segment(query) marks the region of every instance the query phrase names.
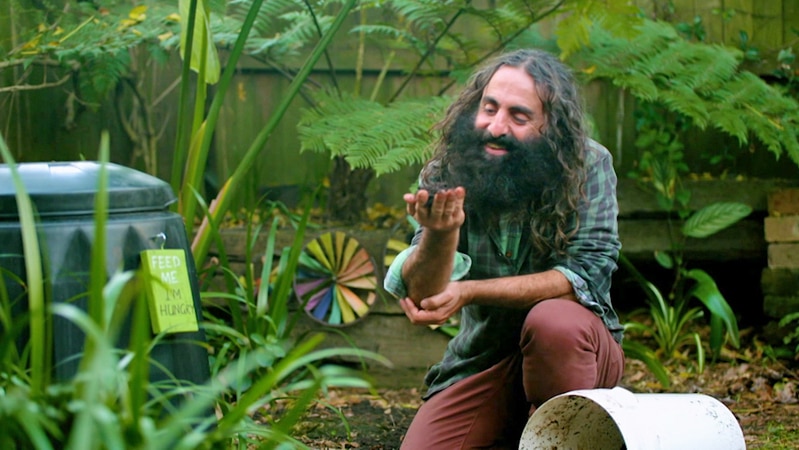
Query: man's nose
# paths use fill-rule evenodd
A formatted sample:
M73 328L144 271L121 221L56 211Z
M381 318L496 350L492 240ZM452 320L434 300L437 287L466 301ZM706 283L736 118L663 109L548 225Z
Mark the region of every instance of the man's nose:
M499 137L507 134L510 132L508 119L507 115L501 112L499 112L492 117L486 129L494 137Z

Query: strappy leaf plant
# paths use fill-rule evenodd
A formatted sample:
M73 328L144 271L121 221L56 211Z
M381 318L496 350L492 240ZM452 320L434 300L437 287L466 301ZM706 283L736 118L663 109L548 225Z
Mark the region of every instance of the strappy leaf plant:
M663 363L672 360L687 345L694 347L698 371L705 365L705 344L715 358L725 342L735 346L739 344L736 318L711 276L704 271L691 267L683 252L686 238L707 238L747 216L752 211L748 206L734 202L713 204L694 212L689 206L691 193L681 185L681 178L690 172L685 156L691 152L701 153L713 160L709 149L687 147L681 139L684 130L713 128L738 139L740 144L760 144L778 158L784 155L799 166L799 103L785 92L742 68L744 54L737 48L687 41L671 24L644 19L639 26L636 40L619 39L597 26L590 34L591 44L574 52L569 59L586 80L606 79L621 89L620 101L630 94L636 99L637 139L635 144L642 152L634 176L654 193L653 197L670 221L670 249L655 254L655 261L675 274L671 287L664 291L646 279L622 253L620 261L640 284L649 304L648 310L651 323L633 322L627 324L628 336L625 340L625 352L631 357L645 361L666 387L669 383L668 372ZM706 315L711 327L710 341L706 345L691 326ZM634 341L639 332L655 340L654 350Z
M208 331L246 349L225 355L226 345L221 345L214 355L226 362L216 367L210 380L201 386L185 382L151 382L147 374L150 366L159 364L152 351L164 335L152 335L142 287L147 281L140 271L119 272L106 277L105 223L108 213L107 179L104 167L108 160L109 144L107 133L103 138L99 161L101 167L94 211L94 241L89 272L87 311L68 303L52 303L48 296L50 280L35 268L43 263L37 245L37 220L30 198L18 176L10 153L0 137L0 153L16 179L17 204L24 237L25 279L16 279L4 271L2 276L0 354L0 442L3 448L164 449L230 448L247 443L262 448L306 448L292 436L292 427L322 391L334 386L368 388L370 384L361 373L329 363L334 357L367 358L386 363L382 356L352 348L316 349L323 340L322 334L292 338L289 334L292 315L288 309L291 269L301 253L302 231L286 253L286 270L278 273L274 291L257 296L249 291L241 297L244 303L258 303L260 321L267 325L248 333L220 324L206 324ZM76 376L63 380L50 380L51 365L45 348L55 337L47 325L56 315L76 325L86 336ZM29 312L21 317L13 317L6 282L22 282L29 304ZM284 412L265 423L256 423L251 412L284 399L294 399ZM115 344L129 317L131 338L128 348L120 348ZM18 351L18 338L25 330L31 338Z
M669 223L669 250L655 252L655 260L663 267L672 271L674 280L666 292L645 278L622 252L620 256L620 263L641 287L648 302L647 316L651 323L643 321L630 321L624 325L628 333L622 345L628 357L643 360L666 388L670 383L665 363L680 357L680 353L686 345L692 345L695 350L696 367L700 373L705 369L705 344L715 359L726 342L737 348L740 342L736 316L711 276L703 270L690 267L684 256L686 238L707 238L737 223L751 213L751 208L747 205L735 202L719 202L710 204L696 211L690 209L690 192L681 186L679 177L672 161L663 159L653 161L652 182L658 204L664 207ZM709 341L706 345L694 327L704 318L707 312L710 329ZM654 351L634 339L642 336L654 339Z

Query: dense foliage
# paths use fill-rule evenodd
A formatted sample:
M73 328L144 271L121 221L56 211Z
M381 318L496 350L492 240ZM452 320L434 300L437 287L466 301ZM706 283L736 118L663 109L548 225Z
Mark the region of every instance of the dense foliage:
M212 378L203 386L152 386L145 375L160 336L147 334L146 310L139 308L142 276L134 271L105 276L102 252L93 254L89 312L66 306L48 307L48 280L41 270L34 212L23 188L18 186L27 273L26 279L12 279L24 287L31 313L15 322L10 306L15 302L0 285L0 445L51 448L208 448L220 445L301 446L292 435L292 426L317 393L331 386L369 387L367 376L327 362L333 356L367 357L385 363L382 357L350 348L318 350L322 336L294 336L295 316L288 303L307 216L298 222L294 244L273 267L275 223L267 231L269 244L262 254L253 249L261 228L253 227L248 235L247 267L256 259L264 261L263 273L234 274L219 241L219 228L245 175L296 97L302 96L309 102L298 128L303 150L325 152L355 170L384 175L427 159L429 129L449 102L447 93L477 65L502 49L539 44L558 52L588 80L605 78L647 106L678 115L682 126L714 127L747 143L757 138L776 156L785 154L799 165L797 102L791 96L741 68L740 51L684 40L671 25L644 20L624 1L571 0L479 2L467 0L312 1L292 0L188 0L177 2L143 1L136 7L122 0L66 1L10 0L21 45L1 47L0 70L12 69L12 80L0 92L57 88L70 90L70 108L92 108L125 86L133 91L140 119L147 124L149 103L139 89L132 61L141 56L157 61L176 51L186 60L178 83L181 93L172 181L190 235L195 262L209 277L222 272L223 287L204 286L203 298L214 306L204 319ZM640 146L651 150L642 169L658 193L658 201L680 225L674 248L658 260L675 269L677 291L663 295L643 278L656 327L629 325L657 337L658 350L628 347L653 365L694 342L700 367L705 345L686 327L703 315L690 301L698 299L709 312L712 327L709 348L715 354L725 342L738 343L736 320L710 278L681 259L679 238L707 236L733 223L748 213L735 205L718 205L693 214L686 209L688 194L678 190L682 147L673 140L676 130L642 129ZM293 82L214 201L207 205L198 193L216 122L242 54L280 70ZM87 336L81 374L63 383L52 381L48 346L54 335L47 328L54 314L78 324ZM363 83L363 54L369 49L384 54L384 68L368 95ZM128 349L113 346L119 324L104 317L131 317L136 338ZM439 84L433 95L411 98L406 91L409 80L435 74ZM546 40L530 30L536 23L561 14L554 40ZM32 82L33 67L57 68L59 76L41 85ZM338 68L353 65L357 81L350 90L337 81ZM336 60L338 39L355 45L354 60ZM102 231L107 209L100 184L96 214L97 229ZM382 83L388 70L406 77L389 93ZM152 123L130 131L131 136L153 137ZM273 410L265 424L254 421L254 410ZM25 329L33 338L20 349L16 339ZM210 262L208 250L216 242L219 260ZM276 411L277 400L292 399L288 409ZM322 66L325 76L321 82L309 77ZM97 159L108 161L107 139ZM3 161L14 162L0 139Z

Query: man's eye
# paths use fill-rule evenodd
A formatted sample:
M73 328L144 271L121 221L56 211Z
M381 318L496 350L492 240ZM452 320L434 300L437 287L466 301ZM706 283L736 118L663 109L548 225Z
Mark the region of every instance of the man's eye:
M519 124L525 124L529 122L530 120L530 118L524 115L514 115L513 117L515 122L516 121Z

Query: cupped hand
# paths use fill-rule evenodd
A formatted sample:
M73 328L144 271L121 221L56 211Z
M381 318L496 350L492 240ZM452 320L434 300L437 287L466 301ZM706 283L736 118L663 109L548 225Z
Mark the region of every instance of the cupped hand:
M463 207L466 192L463 186L439 191L435 194L431 206L426 206L431 194L427 190L421 189L414 194L412 193L405 194L403 198L406 203L406 210L421 226L434 231L450 231L459 229L465 219Z
M448 319L458 312L467 302L459 282L450 282L445 290L440 293L421 300L417 305L411 298L404 298L400 300L400 305L406 315L413 324L422 325L440 325L446 323Z

